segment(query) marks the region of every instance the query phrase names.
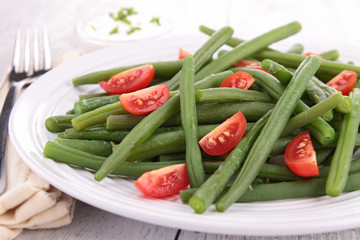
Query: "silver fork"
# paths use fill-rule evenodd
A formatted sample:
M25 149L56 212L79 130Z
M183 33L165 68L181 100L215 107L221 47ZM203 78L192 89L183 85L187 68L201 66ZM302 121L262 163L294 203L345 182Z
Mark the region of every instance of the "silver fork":
M39 29L35 27L33 30L27 29L24 36L20 30L17 31L13 55L11 72L9 73L10 88L7 94L0 116L0 195L5 191L7 186L6 179L6 154L8 138L8 127L9 117L19 91L23 88L31 84L40 75L51 69L52 63L50 48L47 31L46 28Z

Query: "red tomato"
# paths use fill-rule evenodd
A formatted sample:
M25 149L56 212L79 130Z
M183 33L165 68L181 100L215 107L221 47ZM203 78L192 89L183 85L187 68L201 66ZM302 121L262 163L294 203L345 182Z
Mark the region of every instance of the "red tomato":
M174 165L170 166L147 172L141 175L135 182L135 187L140 191L146 195L153 197L160 198L170 196L178 193L189 185L189 183L186 166L185 164Z
M317 56L321 59L323 60L324 59L321 55L311 52L307 52L309 53L305 53L304 56L311 56L312 55Z
M248 60L242 60L240 61L233 66L236 67L240 67L256 69L264 71L272 75L272 74L261 67L261 62L257 62Z
M107 92L111 94L118 94L127 93L142 89L148 86L151 82L154 77L155 73L155 69L152 65L148 64L149 65L145 65L127 70L117 74L112 77L107 81L102 81L98 84Z
M328 82L327 81L327 85L332 87L339 91L341 91L343 95L348 95L353 89L356 83L357 79L357 73L353 71L345 70L344 70Z
M226 153L230 151L235 147L242 137L245 132L247 123L245 118L241 111L240 111L225 121L201 139L199 143L201 147L207 154L215 156L221 155Z
M189 56L193 56L193 54L186 51L181 48L179 50L179 54L178 59L180 60L185 59L185 57Z
M168 100L169 96L169 89L166 83L163 84L152 86L138 91L120 95L119 100L120 98L121 105L129 112L136 115L142 115L153 111L162 105Z
M236 72L232 74L228 77L221 83L220 87L226 87L244 89L249 89L249 87L253 84L255 80L254 79L249 73L243 72L239 71L241 72Z
M287 165L291 171L300 176L306 177L317 176L319 175L319 172L317 164L316 155L310 136L309 131L307 131L300 134L293 138L286 148L284 158Z

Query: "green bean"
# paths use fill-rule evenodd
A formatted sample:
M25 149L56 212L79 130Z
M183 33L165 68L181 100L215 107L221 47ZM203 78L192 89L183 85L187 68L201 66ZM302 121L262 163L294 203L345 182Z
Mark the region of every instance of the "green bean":
M65 131L58 134L58 138L67 139L80 139L97 140L101 140L119 142L130 132L127 130L110 130L103 128L99 128L88 130L77 130L73 128L70 128L65 130Z
M222 56L214 60L208 64L203 68L196 74L195 81L201 80L202 79L210 74L220 72L231 67L240 60L244 58L249 56L255 52L260 50L275 42L290 36L300 31L301 27L300 22L293 22L263 34L258 37L240 44L233 49Z
M197 129L196 104L194 83L195 73L195 63L193 58L189 56L185 58L182 70L181 69L180 86L180 109L181 121L183 129L185 134L186 152L185 160L186 164L189 182L191 187L198 187L205 181L206 177L205 172L202 165L202 158L200 148L198 144L197 133Z
M108 116L113 115L120 114L124 114L128 113L121 105L120 101L100 107L88 112L81 114L77 116L71 120L73 127L78 130L81 130L94 125L101 123L105 123Z
M286 86L288 84L291 79L293 74L288 70L281 65L269 59L264 59L261 63L261 67L265 69L265 70L269 72L277 78L282 84Z
M233 33L233 29L229 27L223 27L212 35L195 53L193 57L195 61L195 72L196 72L204 66L211 59L213 55L220 47L224 45L227 40L230 39ZM180 70L174 77L168 81L167 82L169 89L172 90L178 89L179 85L180 75ZM203 77L203 78L208 76L208 75ZM225 70L227 69L222 69Z
M73 109L66 111L66 115L74 115L75 113L74 109Z
M269 111L257 122L253 126L250 130L248 134L241 140L231 152L220 167L206 180L195 193L189 201L189 205L193 208L196 213L203 213L212 203L215 199L222 191L235 173L240 167L246 156L251 146L255 141L260 132L267 121L269 117L271 111Z
M73 139L55 139L54 142L73 148L89 153L100 156L104 156L105 157L109 156L112 152L112 146L109 142L102 140L93 140Z
M279 99L270 116L269 119L251 149L240 172L231 188L226 193L216 204L216 210L223 212L243 194L259 173L272 149L279 137L302 95L310 78L314 75L320 65L321 61L317 56L311 56L306 58L294 74L293 80L288 85L280 99Z
M77 115L73 114L68 114L70 115L61 115L48 117L45 121L45 125L48 131L55 133L64 131L65 129L72 128L72 125L71 120Z
M248 90L233 88L210 88L196 91L195 96L197 102L223 102L236 101L265 102L271 103L275 100L267 94L262 92L252 90Z
M74 148L49 141L45 146L44 151L44 155L58 162L64 163L75 166L88 169L98 170L106 159L105 157L93 155ZM112 172L114 175L127 176L127 177L136 178L140 177L144 173L153 170L172 165L181 163L184 161L172 161L168 162L126 162Z
M235 201L239 203L244 202L267 201L296 198L315 197L326 195L325 191L326 179L313 179L311 180L304 180L288 182L284 182L265 184L255 184L248 188L244 194L239 198ZM348 180L344 189L344 192L349 192L360 189L360 173L356 173L349 176ZM187 203L196 189L187 189L180 192L181 199L183 203Z
M339 51L335 49L334 50L330 50L319 54L321 56L325 59L327 60L334 61L338 59L340 54L339 55Z
M153 65L155 70L155 74L154 78L167 79L172 77L181 69L183 62L182 60L178 60L174 61L170 61L158 62L138 64L129 66L119 67L109 69L90 73L77 77L72 80L74 86L77 86L87 84L95 84L101 81L107 81L113 76L121 72L137 67L142 65L149 64Z
M159 128L163 123L174 115L179 111L180 98L179 94L177 94L160 107L151 113L132 129L126 137L122 141L119 146L107 159L96 173L94 177L97 181L100 181L113 171L113 170L119 166L131 155L131 151L136 147L139 146ZM199 89L204 88L213 87L214 84L218 83L219 79L225 77L229 76L230 72L223 72L216 75L212 75L207 77L195 84L195 89Z
M74 112L77 114L81 114L109 104L114 103L119 101L119 96L121 95L112 95L108 96L98 97L88 99L84 99L76 102L74 104Z
M304 45L300 43L297 43L293 45L285 52L289 53L296 54L302 54L304 50Z
M288 135L297 129L304 126L312 121L318 117L331 110L341 103L343 99L343 96L340 92L336 94L331 96L325 100L300 113L293 117L289 119L289 120L282 134L284 136Z
M352 93L352 99L354 104L351 113L345 115L341 128L338 143L333 157L331 161L331 166L329 176L326 185L326 191L327 195L334 197L339 196L343 190L345 186L347 179L354 149L356 140L357 132L359 126L360 120L360 89L355 88Z
M284 90L284 86L280 84L280 83L277 79L263 71L254 69L244 68L236 68L232 71L244 71L250 73L253 77L257 79L258 84L262 86L273 98L278 99L283 95ZM321 143L325 145L332 141L334 139L335 133L334 129L325 121L319 117L314 120L306 126L306 127L317 140ZM295 112L300 113L310 108L300 100L296 105Z
M199 104L197 107L197 118L199 124L211 124L220 123L224 121L236 113L240 110L248 121L255 121L262 117L268 110L272 109L276 105L271 103L253 102L230 102L228 103L209 103ZM110 115L107 119L106 124L106 128L111 130L120 129L131 129L141 122L146 116L139 116L133 115L127 114L129 115ZM163 123L162 126L177 126L181 125L181 118L180 114L176 114L170 119Z
M210 36L214 34L216 31L207 27L203 25L202 24L199 28L200 31L204 33L205 33ZM243 40L231 38L225 43L230 46L235 46L245 41Z

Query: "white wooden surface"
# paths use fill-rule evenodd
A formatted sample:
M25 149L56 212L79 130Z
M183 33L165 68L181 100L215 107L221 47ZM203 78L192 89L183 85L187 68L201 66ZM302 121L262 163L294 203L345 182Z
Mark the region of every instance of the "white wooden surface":
M75 33L75 25L79 20L100 13L105 13L116 10L122 7L134 7L136 10L150 12L156 15L167 17L173 21L173 34L180 34L197 32L198 25L202 24L217 28L226 25L233 26L237 35L255 36L267 30L293 20L299 20L303 26L302 35L323 39L328 39L360 46L360 30L358 26L360 19L360 0L312 0L298 1L276 0L268 1L254 0L250 1L220 0L159 0L151 1L139 0L133 1L127 0L82 0L67 1L57 0L0 0L0 57L2 66L10 63L10 59L5 58L11 53L16 29L47 24L49 31L54 58L58 58L69 51L81 49L80 45ZM275 237L260 237L232 236L202 233L168 228L144 223L108 213L78 201L72 224L59 229L41 230L25 230L17 239L25 240L34 239L200 239L245 239L250 240L261 239L265 240L286 239L360 239L360 229L350 230L332 233L301 236Z

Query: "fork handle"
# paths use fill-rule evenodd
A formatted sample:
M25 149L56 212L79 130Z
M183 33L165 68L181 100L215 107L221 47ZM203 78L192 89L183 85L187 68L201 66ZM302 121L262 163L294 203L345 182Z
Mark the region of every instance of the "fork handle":
M10 114L12 109L14 105L18 90L18 87L12 84L7 94L0 117L0 196L6 189L6 155L8 135L8 127Z

